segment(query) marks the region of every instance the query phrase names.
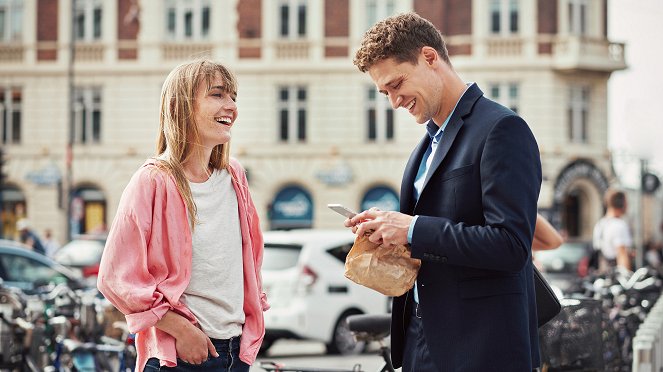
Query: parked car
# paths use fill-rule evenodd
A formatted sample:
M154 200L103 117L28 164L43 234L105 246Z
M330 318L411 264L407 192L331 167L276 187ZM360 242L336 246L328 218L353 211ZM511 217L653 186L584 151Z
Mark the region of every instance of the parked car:
M73 289L81 289L87 287L81 276L47 257L41 254L31 251L29 247L19 243L9 240L0 240L0 276L3 285L18 288L29 294L34 293L39 287L51 284L66 284Z
M578 279L587 275L589 267L589 259L591 255L591 244L584 241L567 241L557 248L550 250L534 252L535 263L537 263L541 271L550 284L557 287L565 293L576 283Z
M356 342L348 328L346 319L349 315L368 313L373 314L386 313L388 309L388 297L352 282L344 277L344 265L345 259L354 241L354 236L350 230L309 230L269 231L264 234L265 250L262 268L263 287L271 307L265 314L266 335L261 351L265 352L277 339L286 338L319 340L325 343L329 353L350 354L362 352L366 345L362 342Z
M55 261L79 273L83 276L90 285L96 285L96 278L98 275L100 262L106 240L106 236L97 236L79 235L56 251L53 257Z

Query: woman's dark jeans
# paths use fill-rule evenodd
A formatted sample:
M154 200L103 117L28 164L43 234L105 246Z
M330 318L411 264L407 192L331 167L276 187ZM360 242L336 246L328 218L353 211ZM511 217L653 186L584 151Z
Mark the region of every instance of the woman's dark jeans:
M199 365L195 365L187 363L178 358L176 367L160 367L160 361L155 358L150 358L145 365L145 372L160 371L178 371L183 372L204 371L227 372L248 372L250 366L239 359L239 345L240 337L235 337L227 340L211 339L219 356L215 358L210 355L208 360Z

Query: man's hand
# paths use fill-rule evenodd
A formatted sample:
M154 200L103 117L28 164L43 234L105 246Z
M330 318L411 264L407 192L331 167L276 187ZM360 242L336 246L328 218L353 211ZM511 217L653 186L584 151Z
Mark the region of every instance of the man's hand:
M413 216L408 215L392 211L381 211L375 207L360 213L350 219L346 219L344 223L345 227L352 227L353 232L359 235L363 235L370 232L369 241L377 244L388 245L404 245L408 244L407 235Z

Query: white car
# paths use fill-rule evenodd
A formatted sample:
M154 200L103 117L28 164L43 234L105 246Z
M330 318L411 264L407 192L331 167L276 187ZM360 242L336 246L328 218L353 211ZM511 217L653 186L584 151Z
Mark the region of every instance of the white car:
M262 268L263 288L267 294L271 308L265 312L266 334L261 351L265 352L278 338L310 339L325 342L328 353L353 354L362 352L366 346L363 342L356 342L347 326L346 317L355 314L387 314L389 298L379 293L354 283L344 277L344 263L355 237L349 229L340 230L309 230L269 231L264 234L265 250Z

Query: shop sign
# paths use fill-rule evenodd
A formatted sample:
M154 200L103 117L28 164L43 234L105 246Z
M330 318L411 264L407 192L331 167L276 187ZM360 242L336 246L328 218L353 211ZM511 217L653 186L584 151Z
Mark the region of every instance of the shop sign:
M294 186L290 186L281 190L274 199L271 210L271 220L273 228L278 228L311 227L313 218L313 204L309 195L306 191L299 187Z
M49 164L42 168L34 171L28 172L25 178L29 181L35 183L33 184L48 186L57 184L62 178L60 171L57 166L53 164Z

